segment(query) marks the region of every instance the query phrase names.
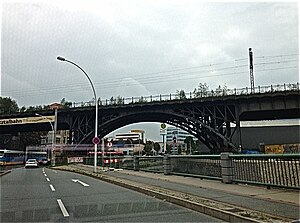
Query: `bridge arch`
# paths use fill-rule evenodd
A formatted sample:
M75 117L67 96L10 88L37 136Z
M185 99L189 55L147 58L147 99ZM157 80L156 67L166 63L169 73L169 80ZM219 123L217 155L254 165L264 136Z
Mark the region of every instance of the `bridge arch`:
M212 151L218 153L224 151L231 151L235 149L235 146L224 136L209 126L197 119L178 114L168 111L163 112L159 111L154 111L148 112L142 111L138 112L134 112L124 115L116 116L106 121L102 122L99 126L99 137L103 137L113 131L117 129L125 126L131 124L143 122L157 122L166 123L180 128L188 132L197 138Z

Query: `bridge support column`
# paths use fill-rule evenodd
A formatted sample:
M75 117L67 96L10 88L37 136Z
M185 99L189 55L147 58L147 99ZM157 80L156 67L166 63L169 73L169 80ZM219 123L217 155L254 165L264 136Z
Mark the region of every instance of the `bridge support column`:
M231 153L221 153L221 170L222 182L228 184L232 183L233 177L233 166L232 161L229 156L233 154Z
M139 157L135 156L134 157L134 162L133 163L134 167L134 171L139 171Z
M169 155L167 153L164 157L163 163L164 171L164 175L170 175L171 173L171 159Z

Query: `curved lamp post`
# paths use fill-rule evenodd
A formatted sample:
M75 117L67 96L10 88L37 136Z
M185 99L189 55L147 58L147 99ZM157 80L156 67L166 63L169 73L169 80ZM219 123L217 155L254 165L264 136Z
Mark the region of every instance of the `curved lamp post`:
M54 166L55 166L54 151L55 136L56 132L55 133L54 127L52 123L48 118L37 113L35 113L35 115L41 117L49 122L51 126L53 134L52 133L52 138L51 153L51 165Z
M71 63L72 64L78 68L84 73L88 80L91 85L93 92L95 100L95 119L95 138L99 137L98 136L98 103L95 89L93 84L90 78L86 72L78 65L75 63L60 56L58 56L57 59L58 60L65 62ZM97 143L94 143L94 171L96 174L97 170Z

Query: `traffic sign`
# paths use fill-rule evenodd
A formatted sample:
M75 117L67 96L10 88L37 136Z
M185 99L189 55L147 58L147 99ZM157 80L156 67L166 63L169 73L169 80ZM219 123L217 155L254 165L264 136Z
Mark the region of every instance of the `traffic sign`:
M161 129L165 129L166 128L166 124L164 123L161 124Z
M99 144L100 142L100 141L99 137L95 137L92 139L92 143L95 144Z
M160 129L160 135L166 135L167 133L166 129Z

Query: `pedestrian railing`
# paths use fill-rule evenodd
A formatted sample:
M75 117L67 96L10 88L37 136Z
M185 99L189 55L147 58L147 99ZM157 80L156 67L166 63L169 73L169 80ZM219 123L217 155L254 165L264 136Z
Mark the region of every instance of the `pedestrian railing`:
M145 171L154 172L158 172L162 173L164 172L163 157L164 156L151 156L147 157L139 157L139 169Z
M249 155L245 156L237 155L228 155L232 163L233 173L232 178L232 182L239 182L260 184L274 186L280 186L292 188L300 188L300 154L274 154L270 155Z
M300 189L300 154L266 154L244 155L237 155L230 153L223 153L219 155L169 155L153 157L134 157L132 166L135 171L142 170L156 172L163 172L167 175L179 175L221 180L224 183L243 183L290 188L296 189Z
M142 170L142 171L163 173L166 175L178 175L220 180L224 183L244 183L269 186L283 187L287 188L300 189L300 153L294 154L254 154L240 155L229 153L222 153L219 155L176 155L154 156L113 157L118 162L110 163L105 163L106 157L102 158L98 158L98 166L128 169L137 171ZM93 157L87 157L83 159L83 164L94 165Z
M233 95L234 96L255 94L274 93L278 92L293 91L299 92L300 88L298 83L293 83L291 84L281 84L265 86L256 86L251 92L251 89L247 87L243 88L213 90L209 91L201 92L191 92L187 93L183 96L181 96L177 93L160 95L153 95L147 96L133 97L125 98L120 96L116 98L101 100L99 98L98 102L99 106L123 105L126 104L146 103L177 100L183 100L203 98L212 98L216 97L216 98ZM73 102L71 107L86 107L95 106L95 100L85 102Z
M205 178L218 179L222 179L221 172L221 164L220 155L189 155L185 156L173 155L175 156L170 156L171 162L171 170L170 170L172 174L181 175L190 175L190 176L194 175L198 177Z

